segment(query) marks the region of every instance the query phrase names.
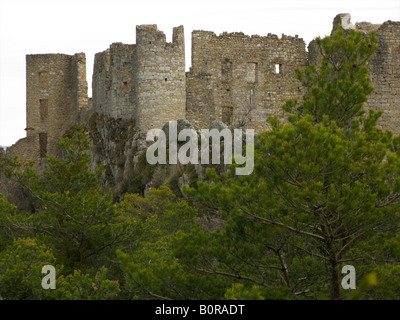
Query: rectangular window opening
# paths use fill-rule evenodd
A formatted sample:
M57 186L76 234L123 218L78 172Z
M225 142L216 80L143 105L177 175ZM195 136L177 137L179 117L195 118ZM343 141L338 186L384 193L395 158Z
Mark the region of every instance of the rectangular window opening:
M43 121L47 119L48 113L48 99L40 99L40 111L39 109L40 115L40 119Z
M282 64L275 64L275 73L278 74L282 73Z
M222 71L221 69L222 80L223 82L227 82L231 81L232 75L232 62L228 61L222 61L222 66L221 64Z
M129 81L124 81L123 84L123 91L124 93L128 93L130 90L130 86L128 82Z
M233 107L227 106L226 106L222 108L222 122L226 124L227 125L231 125L233 121Z
M257 72L257 63L247 63L246 78L247 83L254 83L256 82Z
M46 87L48 84L48 72L42 71L44 72L39 72L39 82L41 87Z
M47 133L39 133L39 154L40 158L45 158L45 157L47 153Z

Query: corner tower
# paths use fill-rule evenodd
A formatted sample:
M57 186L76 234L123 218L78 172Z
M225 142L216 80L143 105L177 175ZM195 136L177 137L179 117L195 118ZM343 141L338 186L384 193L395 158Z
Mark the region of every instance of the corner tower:
M73 55L53 54L26 55L26 81L27 137L36 140L37 145L31 147L34 152L33 158L43 158L46 154L55 155L57 151L56 144L65 131L73 125L74 117L82 107L87 107L88 101L86 75L86 61L84 52Z

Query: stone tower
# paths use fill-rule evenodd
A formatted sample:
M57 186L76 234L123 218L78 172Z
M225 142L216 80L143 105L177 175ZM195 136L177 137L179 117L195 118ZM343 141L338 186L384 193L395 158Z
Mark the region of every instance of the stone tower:
M108 115L115 118L132 119L136 113L135 100L135 87L133 81L133 74L135 66L136 52L136 45L131 45L119 43L112 43L108 49L95 55L93 78L92 79L92 96L93 106L96 112Z
M35 146L30 146L35 152L37 157L42 158L47 154L54 155L57 153L56 144L68 128L74 124L74 117L82 107L87 107L88 101L86 75L86 61L84 53L79 53L72 56L63 54L48 54L26 55L26 83L27 93L26 97L27 123L27 137Z
M154 128L161 128L167 121L181 118L185 118L186 92L184 31L182 25L173 29L173 42L167 44L165 34L157 29L157 25L138 25L136 29L136 44L113 43L110 48L95 55L93 78L93 107L96 112L123 119L134 119L137 129L144 131Z
M186 92L185 69L185 55L184 32L183 25L173 29L173 39L172 43L166 43L166 38L164 33L158 30L156 25L141 25L136 27L136 67L134 73L134 78L136 93L136 124L138 129L146 131L152 128L161 128L167 121L181 118L185 118Z

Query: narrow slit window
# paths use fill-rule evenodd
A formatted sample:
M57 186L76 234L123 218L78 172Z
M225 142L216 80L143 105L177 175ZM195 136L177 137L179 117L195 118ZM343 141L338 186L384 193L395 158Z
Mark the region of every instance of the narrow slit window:
M250 89L249 94L249 103L252 107L254 103L254 90L252 89Z
M222 108L222 122L226 124L227 125L231 125L233 121L233 107L227 106L226 106Z
M275 72L276 74L280 74L282 71L282 64L275 64Z
M45 157L47 153L47 133L39 133L39 153L40 158L45 158Z
M46 87L48 84L48 72L42 71L44 72L39 72L39 82L41 87Z
M130 90L131 89L130 84L131 79L130 72L130 66L128 62L124 62L122 72L123 91L123 92L127 94Z
M40 99L39 103L40 105L40 109L39 111L40 115L40 119L43 121L47 119L48 113L48 99Z

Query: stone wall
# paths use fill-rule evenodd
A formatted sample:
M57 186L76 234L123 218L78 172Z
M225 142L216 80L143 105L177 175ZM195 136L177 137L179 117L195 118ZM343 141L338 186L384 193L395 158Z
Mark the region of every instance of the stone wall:
M294 70L319 61L320 57L315 41L310 42L307 54L304 41L300 38L282 35L248 36L241 33L224 33L218 36L214 32L202 31L192 31L192 68L185 74L185 54L184 31L182 25L173 29L172 42L167 44L165 34L157 29L157 25L141 25L136 27L136 44L113 43L107 50L96 54L92 82L92 98L88 100L87 91L85 53L79 53L74 55L54 54L26 55L27 84L27 137L7 149L7 154L19 155L22 160L42 158L46 153L56 155L56 143L69 127L77 123L84 123L94 111L113 118L134 121L136 130L145 132L152 128L161 128L168 120L186 119L199 128L207 128L212 121L217 120L233 127L245 127L254 129L258 132L268 129L266 121L267 116L276 115L282 120L286 119L281 107L287 99L302 97L301 85L295 76ZM383 111L380 126L400 134L400 22L387 21L381 25L359 22L353 25L349 14L339 14L333 20L333 31L339 25L364 32L376 31L379 41L377 51L369 63L371 82L375 89L365 107Z
M370 71L371 84L375 89L370 95L366 107L382 111L383 113L379 123L382 128L390 130L396 134L400 134L400 22L395 22L387 21L377 29L378 45L377 51L371 59L368 66Z
M300 82L296 79L294 69L307 66L307 55L304 42L301 38L282 35L281 38L270 34L266 37L256 36L248 36L241 33L227 33L217 36L212 32L202 31L193 31L192 36L192 66L187 76L187 83L186 118L191 122L199 127L206 128L212 120L218 120L232 126L239 127L243 126L254 129L258 132L267 129L267 116L276 115L283 119L284 115L281 107L287 99L301 96Z
M135 93L132 76L134 71L136 46L119 43L113 43L108 50L95 54L94 69L92 81L92 87L93 107L97 112L117 118L126 119L132 119L136 113L135 102Z
M38 134L33 134L25 138L18 140L15 144L10 147L8 147L6 151L6 155L10 157L18 156L19 159L23 161L28 160L33 160L41 158L40 151L40 143Z

